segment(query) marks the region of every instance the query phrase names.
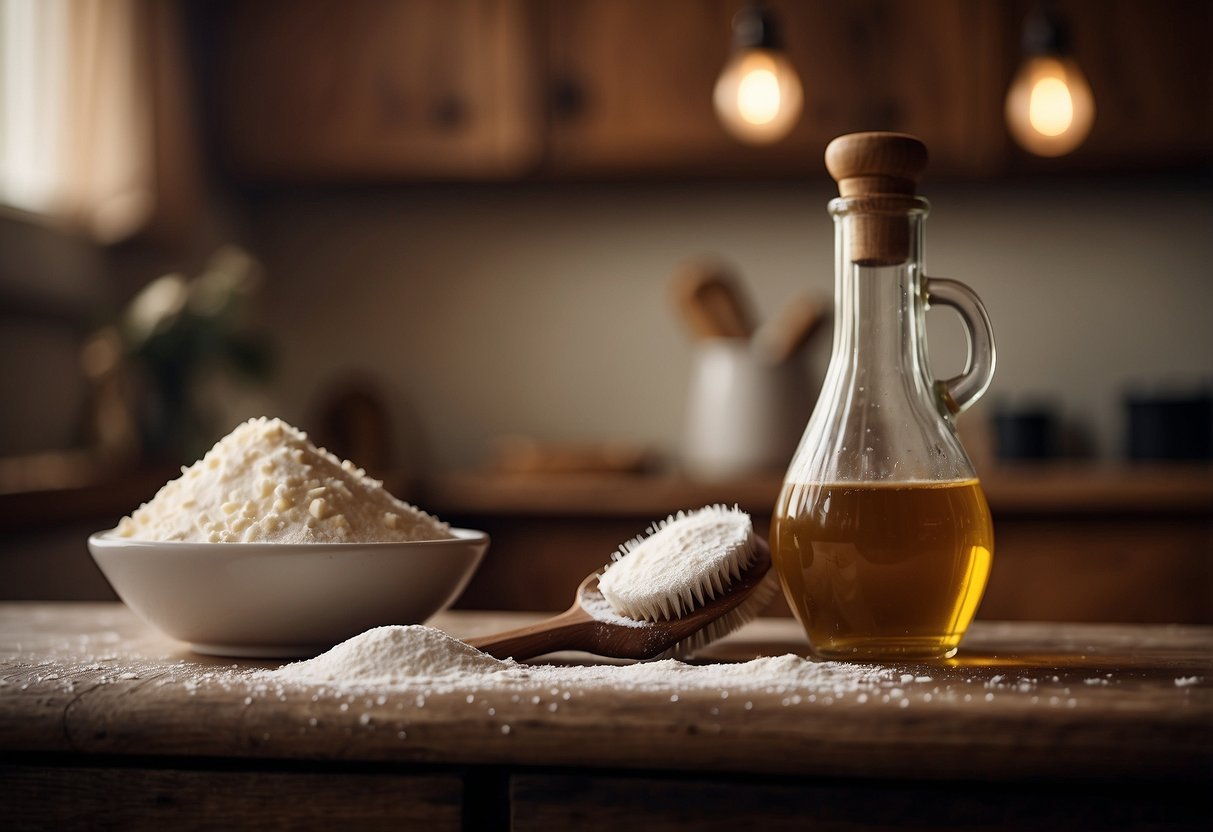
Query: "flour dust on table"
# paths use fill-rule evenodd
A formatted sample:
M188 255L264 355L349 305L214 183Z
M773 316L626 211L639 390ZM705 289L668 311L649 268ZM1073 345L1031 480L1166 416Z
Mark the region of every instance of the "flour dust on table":
M1085 725L1110 720L1126 731L1139 723L1124 706L1165 698L1172 716L1202 718L1209 706L1209 687L1198 658L1166 663L1161 682L1142 659L1131 673L1114 659L1125 649L1150 650L1160 644L1182 644L1186 656L1203 656L1194 631L1136 630L1126 643L1101 634L1107 627L1069 625L1059 636L1034 624L1034 642L1082 659L1067 664L1026 666L1011 658L1005 667L906 664L867 665L774 655L733 663L694 664L671 660L622 665L570 665L568 656L552 656L547 664L498 661L433 627L415 626L372 629L311 660L285 665L223 663L190 654L138 627L120 605L87 611L88 629L62 627L61 619L83 616L63 606L0 617L0 665L0 720L11 738L29 726L17 720L14 702L30 703L53 736L82 748L125 749L133 739L154 745L189 713L187 731L207 734L189 741L241 748L241 753L310 754L318 748L358 749L364 741L383 754L384 742L429 759L452 734L480 748L501 748L492 742L527 742L538 731L567 730L577 737L628 713L640 713L671 730L744 738L752 719L756 730L783 730L832 731L835 724L913 733L922 741L939 720L949 722L962 714L1035 726ZM113 732L117 712L128 714L123 734ZM90 718L105 720L106 732L96 733Z
M436 693L463 690L471 692L508 691L538 686L552 686L581 691L653 691L702 690L777 691L797 689L839 696L859 692L899 678L895 671L883 667L836 662L819 662L792 655L759 658L740 663L690 664L671 659L637 664L562 665L524 664L509 660L498 660L437 629L421 625L379 627L356 636L313 659L288 665L264 675L278 683L298 683L340 688L405 688L421 685Z

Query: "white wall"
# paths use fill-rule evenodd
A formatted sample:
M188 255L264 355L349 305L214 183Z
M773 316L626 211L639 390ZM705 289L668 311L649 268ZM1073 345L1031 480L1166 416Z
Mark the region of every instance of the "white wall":
M832 293L832 232L823 185L730 183L497 187L443 187L262 197L250 204L251 243L270 268L260 313L281 344L281 372L272 394L283 415L306 425L319 387L353 369L373 376L386 388L407 466L468 467L483 460L492 436L514 432L552 439L641 441L669 451L677 448L691 352L689 340L666 300L667 280L683 258L713 252L738 264L764 317L800 288ZM989 400L1046 396L1092 431L1099 454L1114 457L1121 450L1121 395L1130 383L1193 385L1213 379L1213 188L1174 180L1145 182L923 186L934 207L927 229L927 272L967 281L984 297L997 329L1000 368ZM957 371L963 346L959 326L943 311L932 314L932 342L940 376ZM823 341L810 363L819 374L829 345Z

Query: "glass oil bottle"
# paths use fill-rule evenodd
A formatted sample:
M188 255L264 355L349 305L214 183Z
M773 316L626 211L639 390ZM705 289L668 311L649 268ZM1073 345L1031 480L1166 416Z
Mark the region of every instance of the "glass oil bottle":
M836 296L833 353L821 394L786 476L771 530L772 556L788 601L820 657L860 659L935 659L953 656L978 607L991 567L994 540L990 513L976 473L955 432L954 419L987 389L994 370L995 350L988 316L978 297L964 284L923 275L923 224L930 206L914 190L928 159L925 145L911 136L887 133L861 133L836 138L826 150L826 166L839 185L840 197L829 203L836 230ZM966 371L956 378L936 382L929 371L924 316L929 305L947 305L957 310L970 336Z

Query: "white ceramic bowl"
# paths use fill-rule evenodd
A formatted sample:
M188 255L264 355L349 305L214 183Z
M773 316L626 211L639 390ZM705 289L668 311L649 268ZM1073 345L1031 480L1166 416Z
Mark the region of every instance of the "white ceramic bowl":
M203 654L252 657L294 657L315 655L352 636L374 626L419 623L448 607L464 589L490 544L487 533L453 528L454 539L418 542L356 544L222 544L140 541L119 537L113 530L92 535L87 542L95 561L120 598L148 624Z

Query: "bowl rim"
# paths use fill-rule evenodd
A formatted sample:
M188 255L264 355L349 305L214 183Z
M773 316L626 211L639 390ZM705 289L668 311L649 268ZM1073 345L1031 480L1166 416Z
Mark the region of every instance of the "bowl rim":
M119 537L117 528L106 529L89 535L88 546L108 550L129 548L134 549L162 549L183 551L199 547L217 547L225 551L247 550L257 547L276 550L301 549L311 552L335 552L372 549L384 549L419 546L429 547L455 547L490 542L488 532L473 529L450 527L449 531L456 537L439 539L406 541L290 543L266 541L212 543L201 541L162 541Z

